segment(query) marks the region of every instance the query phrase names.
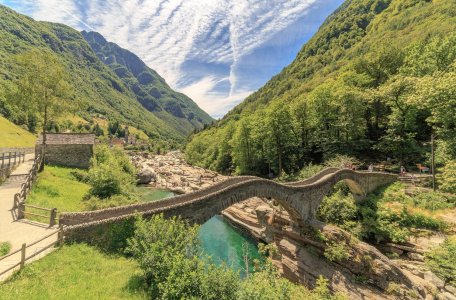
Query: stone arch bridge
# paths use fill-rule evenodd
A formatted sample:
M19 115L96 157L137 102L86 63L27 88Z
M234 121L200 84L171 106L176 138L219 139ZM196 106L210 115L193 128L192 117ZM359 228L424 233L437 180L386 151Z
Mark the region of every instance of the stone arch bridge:
M328 168L308 179L291 183L281 184L273 181L250 176L233 177L207 188L191 193L177 196L158 201L84 212L64 213L60 214L60 224L63 228L66 235L81 235L85 231L90 231L99 226L107 226L133 217L138 214L146 217L155 214L163 213L166 217L173 216L179 216L197 223L202 223L234 204L253 197L272 198L278 202L290 215L295 222L302 223L314 219L321 202L335 184L341 181L345 181L354 195L358 197L362 197L382 186L396 181L398 175L375 172L359 172L346 169Z

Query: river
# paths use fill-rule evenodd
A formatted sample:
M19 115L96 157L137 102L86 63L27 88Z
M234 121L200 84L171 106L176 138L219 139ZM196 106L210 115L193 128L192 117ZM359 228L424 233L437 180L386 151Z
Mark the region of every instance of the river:
M249 272L253 271L253 259L260 259L257 246L254 240L242 233L234 227L221 216L217 215L206 222L200 227L199 236L204 253L210 256L214 262L219 265L224 263L236 271L239 271L244 278L246 267L244 259L246 253L249 261ZM138 190L143 201L155 201L174 196L173 192L167 190L157 189L146 187L139 187Z

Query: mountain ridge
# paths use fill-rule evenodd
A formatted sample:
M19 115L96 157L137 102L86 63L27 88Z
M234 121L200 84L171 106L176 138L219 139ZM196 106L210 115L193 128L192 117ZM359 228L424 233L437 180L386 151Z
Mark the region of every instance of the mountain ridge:
M98 32L93 32L82 31L81 33L97 55L101 61L111 68L133 92L142 106L153 113L159 118L169 123L177 123L175 127L182 132L186 134L190 133L192 130L201 128L205 125L212 123L213 119L209 115L199 108L195 102L188 97L171 89L164 79L154 70L149 67L136 55L130 51L121 47L114 43L110 42ZM176 122L168 114L178 118Z
M117 121L137 128L145 132L150 138L171 141L183 142L189 132L203 126L195 123L195 127L191 128L192 124L186 121L183 129L179 121L173 121L174 116L168 116L168 120L158 117L146 109L137 101L136 94L107 66L101 61L80 32L64 24L36 21L0 4L0 34L2 38L0 45L0 113L8 119L19 125L26 125L28 117L24 115L6 100L6 91L16 88L15 81L18 77L19 69L15 61L16 55L35 48L48 50L53 52L68 71L70 78L70 84L74 87L76 95L85 108L77 113L91 123L96 118L103 118L112 122Z

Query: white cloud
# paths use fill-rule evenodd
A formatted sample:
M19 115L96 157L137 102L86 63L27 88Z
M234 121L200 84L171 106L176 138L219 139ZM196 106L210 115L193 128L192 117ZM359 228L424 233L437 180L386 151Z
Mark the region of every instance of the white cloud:
M254 91L249 90L239 91L229 95L225 93L218 92L214 90L215 86L221 82L229 80L229 78L217 79L219 78L208 76L210 77L205 77L200 80L179 90L193 99L199 99L198 103L200 107L212 116L216 118L223 116L222 110L225 113L243 100Z
M79 29L96 30L108 39L135 53L166 79L172 87L186 93L211 114L218 115L225 113L226 108L249 92L238 88L238 64L241 58L259 47L272 36L285 28L307 13L318 0L143 0L13 0L12 2L26 10L36 19L65 23ZM189 86L179 86L180 80L189 74L183 73L182 66L189 58L208 63L226 64L229 73L217 78L209 74ZM230 84L229 93L222 94L213 90L216 82L222 80L228 80Z

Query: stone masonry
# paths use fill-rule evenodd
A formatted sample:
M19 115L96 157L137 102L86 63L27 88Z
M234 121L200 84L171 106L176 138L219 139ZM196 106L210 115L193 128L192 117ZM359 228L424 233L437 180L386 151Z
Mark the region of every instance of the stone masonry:
M90 160L93 155L93 149L95 142L95 134L83 134L65 133L63 134L47 134L46 144L45 163L51 165L63 166L67 167L88 168L90 167ZM42 136L40 136L37 142L36 151L41 151L42 147Z

